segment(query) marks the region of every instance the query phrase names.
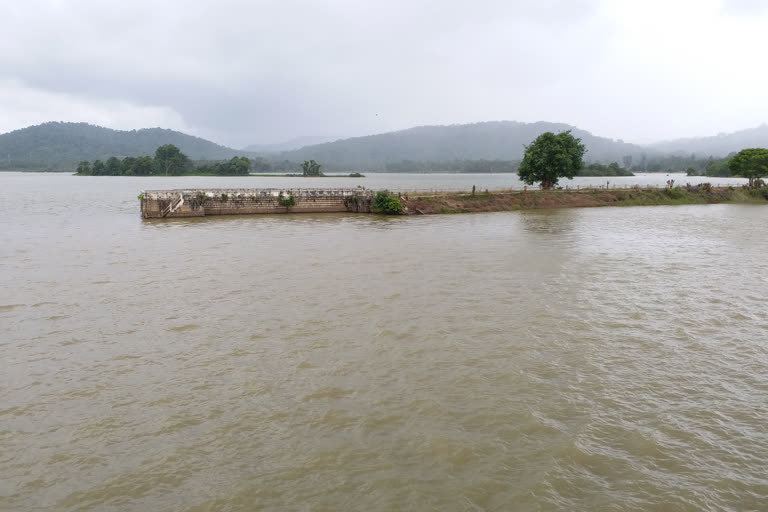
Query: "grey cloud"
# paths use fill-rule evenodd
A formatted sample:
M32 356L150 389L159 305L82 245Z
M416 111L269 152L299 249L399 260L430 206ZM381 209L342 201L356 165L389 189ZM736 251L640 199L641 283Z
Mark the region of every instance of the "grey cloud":
M580 123L581 127L624 138L650 136L637 123L627 122L626 97L641 102L654 100L642 84L655 70L642 68L633 86L633 64L611 52L627 30L604 16L606 0L544 0L537 2L498 0L462 1L382 1L336 0L323 2L285 1L158 2L142 0L122 4L92 0L61 2L34 0L0 6L0 15L12 29L0 33L0 46L11 50L0 53L0 79L12 79L32 89L75 95L87 100L125 102L139 106L164 106L178 113L196 134L216 137L219 142L235 145L275 141L296 136L333 133L366 134L422 124L468 122L493 119L546 120ZM606 94L606 83L623 84L621 94ZM604 104L610 99L619 105Z
M768 4L763 0L722 0L722 10L728 13L745 15L762 14L768 12Z

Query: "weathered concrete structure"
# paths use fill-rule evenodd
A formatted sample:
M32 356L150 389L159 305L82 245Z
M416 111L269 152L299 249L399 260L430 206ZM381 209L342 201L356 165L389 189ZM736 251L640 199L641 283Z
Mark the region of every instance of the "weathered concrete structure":
M140 196L142 217L150 218L199 217L213 215L263 214L290 213L346 212L367 213L371 211L371 203L375 192L360 188L358 189L209 189L187 190L146 190Z

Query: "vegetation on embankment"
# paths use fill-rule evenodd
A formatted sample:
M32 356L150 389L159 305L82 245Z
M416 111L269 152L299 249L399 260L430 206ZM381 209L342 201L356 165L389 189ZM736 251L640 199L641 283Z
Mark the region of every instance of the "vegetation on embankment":
M616 206L672 205L726 203L730 202L743 203L768 203L768 187L750 189L746 188L715 188L707 184L693 186L666 188L597 189L563 190L542 190L464 193L450 193L435 195L404 195L400 198L410 215L508 211L527 209Z
M371 212L386 215L401 215L405 213L404 207L399 197L385 190L381 190L376 193L373 199L371 207Z

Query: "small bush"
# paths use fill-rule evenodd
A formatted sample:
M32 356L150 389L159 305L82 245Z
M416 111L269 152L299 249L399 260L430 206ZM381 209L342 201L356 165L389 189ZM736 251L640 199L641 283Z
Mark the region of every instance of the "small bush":
M753 189L749 189L748 193L752 197L758 199L764 199L768 200L768 188L757 188Z
M278 203L281 207L290 208L296 205L295 197L291 194L286 198L281 190L278 197Z
M137 197L137 199L141 202L142 202L144 198L143 194L139 194Z
M222 193L221 196L221 201L223 202L227 202L228 200L228 195L224 193Z
M385 190L383 191L379 191L375 194L372 205L372 211L376 213L391 215L398 215L403 214L404 210L402 205L397 197Z
M678 186L679 187L669 188L665 188L664 190L664 194L671 199L681 199L684 197L684 193L682 189Z

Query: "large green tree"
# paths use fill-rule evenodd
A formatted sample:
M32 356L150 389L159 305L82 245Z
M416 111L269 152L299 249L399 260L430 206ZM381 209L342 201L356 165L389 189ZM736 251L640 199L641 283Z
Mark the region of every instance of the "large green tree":
M90 175L92 172L90 164L90 162L86 161L81 161L78 165L76 170L77 174L82 175Z
M248 175L251 167L251 161L246 157L233 157L230 161L220 165L218 170L219 174L232 175Z
M155 155L155 162L159 170L167 175L177 175L181 174L189 167L190 163L189 159L185 154L181 152L179 148L172 144L167 144L157 148Z
M136 163L138 159L135 157L129 157L124 158L121 163L120 174L128 176L135 175L135 169Z
M99 160L95 160L93 163L92 170L92 175L97 176L105 175L105 166L103 161Z
M574 138L568 130L557 134L546 132L540 135L530 144L525 147L525 155L519 167L519 178L530 186L535 182L540 182L543 189L549 189L558 184L559 178L563 177L572 179L584 165L582 158L585 151L585 147L579 138Z
M728 165L729 169L733 175L739 175L748 178L750 187L755 186L755 180L768 175L768 149L760 148L749 148L741 151L728 161Z
M310 160L308 161L304 161L301 165L302 170L304 176L322 176L320 170L322 166L314 160Z
M108 158L105 164L105 174L113 176L122 174L121 161L116 157L113 156Z
M152 174L154 169L154 159L150 156L141 156L143 157L138 157L133 167L135 175L143 176Z

